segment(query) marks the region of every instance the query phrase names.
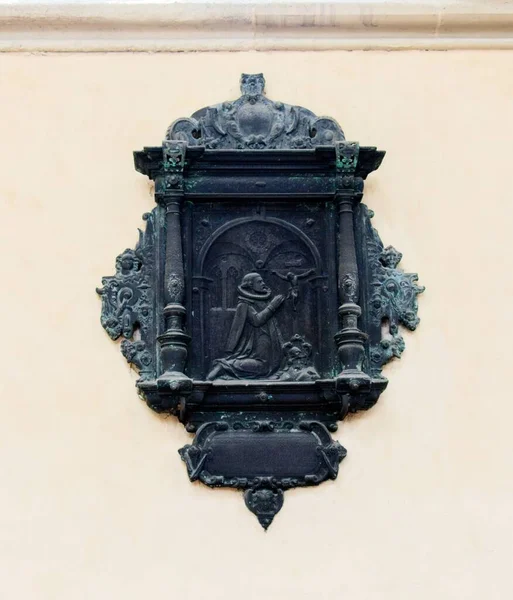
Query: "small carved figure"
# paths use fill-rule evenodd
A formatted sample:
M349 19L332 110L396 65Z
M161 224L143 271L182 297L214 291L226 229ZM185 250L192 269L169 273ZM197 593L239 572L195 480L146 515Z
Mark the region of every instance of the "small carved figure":
M315 368L311 363L312 345L306 342L304 338L297 333L291 340L283 345L282 349L284 358L282 367L273 378L283 381L314 381L321 378Z
M130 249L126 249L123 253L116 258L116 273L124 277L132 275L138 272L141 268L141 260L136 251Z
M103 326L112 339L122 336L128 339L132 337L136 325L139 320L139 316L135 307L140 307L141 292L139 288L139 276L142 262L135 251L126 249L116 260L116 275L102 278L103 288L97 288L97 293L103 297L103 305L101 321Z
M276 321L273 316L283 303L285 299L283 295L277 295L269 301L272 292L258 273L249 273L244 276L238 289L239 294L238 303L228 338L226 358L215 359L206 379L213 380L218 378L253 379L267 377L279 369L282 358L282 337Z
M294 312L298 311L297 310L297 305L299 297L299 280L305 278L314 273L314 268L300 274L296 274L292 272L288 272L284 275L274 270L271 272L276 275L281 279L289 282L290 288L289 293L287 297L291 299Z
M262 72L258 74L241 74L240 87L242 94L247 96L250 98L256 98L262 95L264 91L265 85L265 79Z

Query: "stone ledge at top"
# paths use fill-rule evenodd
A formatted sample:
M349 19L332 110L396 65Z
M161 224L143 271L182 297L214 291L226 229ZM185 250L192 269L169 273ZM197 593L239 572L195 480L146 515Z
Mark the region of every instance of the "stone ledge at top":
M509 0L455 0L418 2L410 0L391 2L380 0L353 2L264 1L214 2L182 1L176 2L138 0L134 2L125 0L52 2L0 1L0 51L12 52L35 51L57 52L158 51L324 50L338 50L473 49L513 49L513 2Z

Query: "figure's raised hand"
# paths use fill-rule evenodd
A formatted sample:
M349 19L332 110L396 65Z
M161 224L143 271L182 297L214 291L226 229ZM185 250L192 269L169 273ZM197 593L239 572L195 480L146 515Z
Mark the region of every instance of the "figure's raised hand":
M284 302L285 298L283 295L276 295L270 302L270 306L275 310Z

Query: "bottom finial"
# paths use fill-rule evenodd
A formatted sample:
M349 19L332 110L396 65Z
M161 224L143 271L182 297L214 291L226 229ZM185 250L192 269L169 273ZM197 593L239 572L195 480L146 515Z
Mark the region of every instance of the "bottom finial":
M266 531L283 505L284 499L283 491L279 489L273 490L265 488L259 489L249 489L244 492L244 497L247 508L256 515L259 522Z

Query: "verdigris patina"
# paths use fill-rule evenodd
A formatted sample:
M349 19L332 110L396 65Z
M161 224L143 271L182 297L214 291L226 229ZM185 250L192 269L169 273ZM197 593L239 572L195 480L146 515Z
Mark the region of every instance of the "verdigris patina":
M112 339L124 338L120 348L127 360L139 370L138 389L152 410L177 416L190 432L197 433L193 443L179 450L190 477L212 487L233 487L244 491L245 503L266 529L283 505L283 491L293 487L315 485L335 477L346 450L330 436L347 413L371 408L388 383L380 372L384 364L405 349L399 326L413 330L417 325L417 295L423 291L415 276L397 269L402 255L391 247L385 248L370 221L371 213L361 202L365 178L380 165L385 152L345 140L342 129L333 119L316 115L304 108L266 99L263 75L242 75L240 99L208 107L170 125L162 145L133 153L137 170L154 180L156 208L145 216L147 224L135 250L126 250L116 260L116 275L103 278L101 323Z

